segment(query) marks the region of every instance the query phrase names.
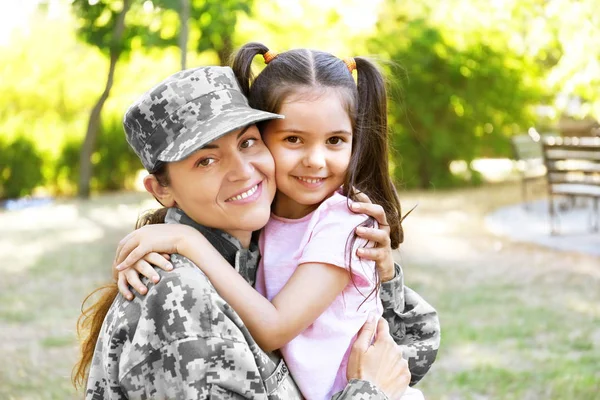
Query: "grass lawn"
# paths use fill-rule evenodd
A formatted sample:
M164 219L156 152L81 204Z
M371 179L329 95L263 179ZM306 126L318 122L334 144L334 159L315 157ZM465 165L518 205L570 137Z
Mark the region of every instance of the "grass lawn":
M560 252L492 236L483 229L482 217L496 207L518 201L518 186L496 185L481 188L432 193L410 192L401 196L407 209L418 201L419 206L405 222L407 240L398 257L404 265L407 284L417 290L438 309L442 323L442 346L434 367L418 386L430 399L600 399L600 258L572 253ZM150 205L145 195L128 193L102 196L89 201L67 200L45 208L0 213L0 395L0 399L73 399L82 397L70 385L70 372L77 355L75 324L84 296L108 278L116 244L132 227L139 212Z

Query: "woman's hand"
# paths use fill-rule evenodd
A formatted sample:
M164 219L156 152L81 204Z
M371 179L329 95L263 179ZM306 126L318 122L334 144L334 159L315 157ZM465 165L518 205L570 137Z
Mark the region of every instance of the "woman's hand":
M113 276L116 280L120 293L130 301L133 296L128 286L134 287L140 294L145 294L147 289L140 279L140 274L156 283L161 278L152 266L152 264L168 272L172 269L168 254L177 253L185 241L190 239L195 235L201 235L198 231L188 226L177 224L153 224L144 226L130 233L119 242L114 263Z
M385 319L380 318L376 326L376 318L372 313L361 330L352 348L347 369L347 380L358 379L369 381L386 394L389 399L399 399L406 390L410 382L411 376L408 366L408 362L402 358L402 352L393 340L389 333L389 328ZM377 330L375 342L371 343L376 329Z
M380 205L372 204L368 196L363 193L357 193L356 198L361 202L355 202L351 204L351 209L356 212L364 213L376 219L380 228L357 227L356 232L357 236L365 239L374 242L375 246L371 248L361 248L357 250L357 254L360 258L375 261L379 276L382 282L388 281L394 278L395 274L393 251L391 247L390 233L390 229L384 209Z

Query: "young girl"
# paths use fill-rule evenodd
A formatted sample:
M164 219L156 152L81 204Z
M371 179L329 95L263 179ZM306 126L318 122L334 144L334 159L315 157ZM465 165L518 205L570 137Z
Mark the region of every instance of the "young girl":
M366 193L373 202L382 205L389 223L392 248L397 248L403 238L398 197L389 176L388 165L386 94L383 76L372 63L360 57L344 61L328 53L304 49L294 50L276 55L263 45L250 43L241 49L234 60L233 69L253 108L284 115L285 119L269 121L260 126L263 139L275 159L277 191L270 221L260 235L259 245L262 258L257 276L256 291L199 236L185 240L194 240L194 249L182 254L196 263L209 278L219 293L240 316L259 345L266 351L280 349L295 380L306 399L327 399L345 386L348 357L354 339L370 313L382 314L382 308L377 291L379 283L373 262L361 260L357 256L370 244L355 235L355 228L374 227L374 220L351 210L357 190ZM251 83L251 62L257 54L262 54L268 66ZM202 168L210 168L217 158L208 155L201 162ZM252 188L232 199L237 201L252 195ZM357 70L357 84L351 74Z

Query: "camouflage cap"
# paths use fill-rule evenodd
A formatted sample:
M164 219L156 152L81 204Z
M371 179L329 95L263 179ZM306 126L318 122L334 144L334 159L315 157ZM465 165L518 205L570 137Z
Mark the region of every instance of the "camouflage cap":
M284 118L280 115L261 111L249 107L248 102L241 90L232 70L228 67L201 67L182 71L170 76L143 95L131 105L125 114L123 122L127 140L148 171L153 172L160 162L174 162L184 159L200 148L226 134L257 122L277 118Z

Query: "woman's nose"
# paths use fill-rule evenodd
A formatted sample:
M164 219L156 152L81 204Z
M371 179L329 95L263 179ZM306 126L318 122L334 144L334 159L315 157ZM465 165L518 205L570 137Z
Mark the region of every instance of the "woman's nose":
M241 155L237 155L233 157L229 173L229 179L233 181L242 180L246 180L251 178L254 171L254 167L250 159Z

